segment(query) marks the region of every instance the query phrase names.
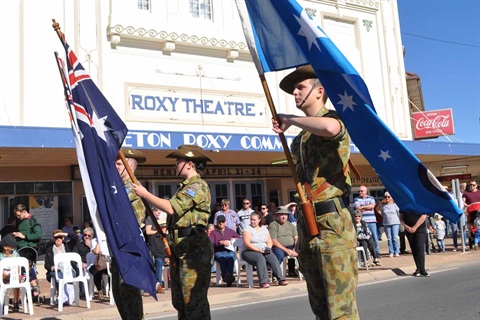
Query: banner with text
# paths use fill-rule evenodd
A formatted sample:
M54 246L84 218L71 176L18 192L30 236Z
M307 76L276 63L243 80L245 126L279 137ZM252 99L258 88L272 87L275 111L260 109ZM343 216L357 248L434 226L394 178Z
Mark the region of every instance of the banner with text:
M218 125L237 125L241 127L264 127L270 125L270 116L267 112L266 98L262 95L235 94L223 92L212 92L205 90L179 90L178 88L158 87L147 88L126 84L126 90L128 97L128 101L126 113L126 120L165 123L174 123L179 121L183 124L190 123L200 123Z

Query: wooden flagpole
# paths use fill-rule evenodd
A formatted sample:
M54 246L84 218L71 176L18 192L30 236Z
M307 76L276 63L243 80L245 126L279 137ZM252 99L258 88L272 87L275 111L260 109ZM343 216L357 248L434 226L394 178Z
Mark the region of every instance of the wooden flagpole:
M294 163L284 134L280 132L279 136L290 170L296 186L297 192L299 196L303 214L307 227L310 236L315 237L319 234L318 226L316 222L316 218L313 211L313 207L311 202L307 201L304 191L297 175ZM266 96L269 107L272 114L273 119L278 122L278 115L276 111L266 79L263 73L259 75L261 81L264 92Z

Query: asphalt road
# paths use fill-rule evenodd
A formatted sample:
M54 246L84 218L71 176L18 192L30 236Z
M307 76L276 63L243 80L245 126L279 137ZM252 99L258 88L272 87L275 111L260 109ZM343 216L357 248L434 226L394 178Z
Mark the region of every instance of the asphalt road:
M431 319L439 320L443 319L447 320L480 319L480 261L471 261L466 264L447 269L439 269L431 274L430 278L416 277L406 275L380 281L363 284L357 289L357 298L361 319L378 319L397 320L412 319L427 320ZM314 319L306 294L259 301L242 305L231 304L221 308L211 308L212 319L224 320L269 319L293 319L297 320ZM176 315L162 316L161 319L177 319ZM158 315L155 319L159 319Z

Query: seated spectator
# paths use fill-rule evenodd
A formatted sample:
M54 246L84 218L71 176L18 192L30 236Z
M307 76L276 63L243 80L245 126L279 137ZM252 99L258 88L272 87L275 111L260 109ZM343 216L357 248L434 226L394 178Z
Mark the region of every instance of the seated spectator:
M239 238L239 235L234 231L226 227L226 219L224 215L219 215L216 219L217 223L216 227L211 233L209 237L213 245L214 251L214 260L220 264L220 270L223 282L225 282L229 288L235 280L235 277L233 275L233 271L234 263L236 259L236 253L233 249L233 241L235 238Z
M164 288L163 290L164 285L162 277L163 275L163 266L169 265L170 262L165 250L165 246L162 239L156 229L151 218L148 216L145 221L146 226L145 230L148 238L148 244L150 251L154 257L155 265L155 272L158 283L157 284L156 292L163 294L165 293ZM167 236L167 213L163 212L157 207L153 207L152 211L164 235Z
M64 225L62 228L62 232L66 233L67 235L65 238L64 242L67 243L69 243L71 239L72 239L77 236L76 235L74 229L75 228L79 229L73 223L73 219L72 217L68 217L64 219ZM70 247L72 248L75 246L71 244L70 243Z
M50 248L46 250L45 258L45 262L44 266L46 271L46 278L48 282L55 281L55 285L57 286L57 293L58 291L58 284L55 279L55 269L54 256L61 253L71 252L72 251L68 245L64 244L64 240L68 233L61 232L63 231L58 229L52 232L52 236L53 244ZM65 296L61 298L64 299L64 303L68 304L72 304L74 297L73 286L66 285ZM63 276L61 270L58 270L58 274L61 279ZM77 273L80 266L73 266Z
M297 230L295 226L288 220L290 213L286 207L280 207L275 214L275 220L269 224L268 229L272 240L273 246L272 250L281 264L286 256L293 258L299 256L295 250L295 247L298 239ZM295 259L288 259L288 276L296 276L295 265Z
M3 235L0 245L1 246L0 261L5 258L14 257L20 257L16 250L17 245L16 240L11 234L8 234L4 236ZM20 289L16 288L13 292L13 298L14 312L19 311L19 303ZM10 269L5 268L3 271L2 278L3 283L8 284L10 280ZM0 311L3 312L3 310Z
M237 228L240 224L240 220L238 214L234 210L230 209L230 201L227 199L223 199L221 202L221 210L215 213L215 217L213 223L216 227L217 223L217 218L219 215L223 215L225 217L226 221L226 227L233 230L233 231L237 232Z
M28 212L26 206L22 204L19 204L14 207L13 211L17 219L17 231L10 233L16 238L18 253L28 259L30 264L30 269L29 273L32 290L32 297L35 298L39 296L40 292L34 263L36 263L37 254L36 249L41 238L42 234L42 228L34 216Z
M251 225L245 229L243 233L243 238L244 244L241 253L242 259L251 265L256 266L261 288L269 288L270 286L268 276L267 264L270 266L274 274L278 276L278 284L283 286L288 284L285 278L282 274L278 260L271 250L273 244L267 227L262 225L262 218L260 213L256 212L251 214Z
M372 238L372 234L366 223L362 219L362 214L360 210L355 210L354 213L356 230L357 234L357 241L359 245L363 247L367 257L367 261L364 261L364 265L367 266L370 259L369 251L372 256L374 265L381 266L381 264L378 258L378 254L376 250L375 251L375 246Z
M77 253L81 256L82 262L82 267L87 270L92 274L94 281L96 287L100 298L104 298L102 296L101 284L102 274L107 272L98 272L93 265L95 260L96 255L100 250L100 248L97 240L94 236L94 232L92 228L84 229L82 240L77 241L72 251ZM93 296L93 292L90 292L90 298L94 297Z
M211 232L215 229L215 226L211 223L210 222L207 226L206 231L208 236L210 237ZM211 265L212 263L211 269L211 273L215 273L216 272L214 263L214 259L212 256L212 260Z
M297 207L297 203L295 202L291 202L284 206L285 207L287 208L289 212L288 221L292 223L295 227L296 226L296 222L295 213Z

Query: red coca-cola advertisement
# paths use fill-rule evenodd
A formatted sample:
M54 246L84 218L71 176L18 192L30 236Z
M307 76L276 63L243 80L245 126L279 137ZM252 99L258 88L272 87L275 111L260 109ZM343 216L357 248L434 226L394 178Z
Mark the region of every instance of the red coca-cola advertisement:
M434 138L445 135L450 135L454 134L454 125L453 120L452 109L443 109L441 110L436 110L421 112L417 112L413 113L414 127L414 138L419 139Z

